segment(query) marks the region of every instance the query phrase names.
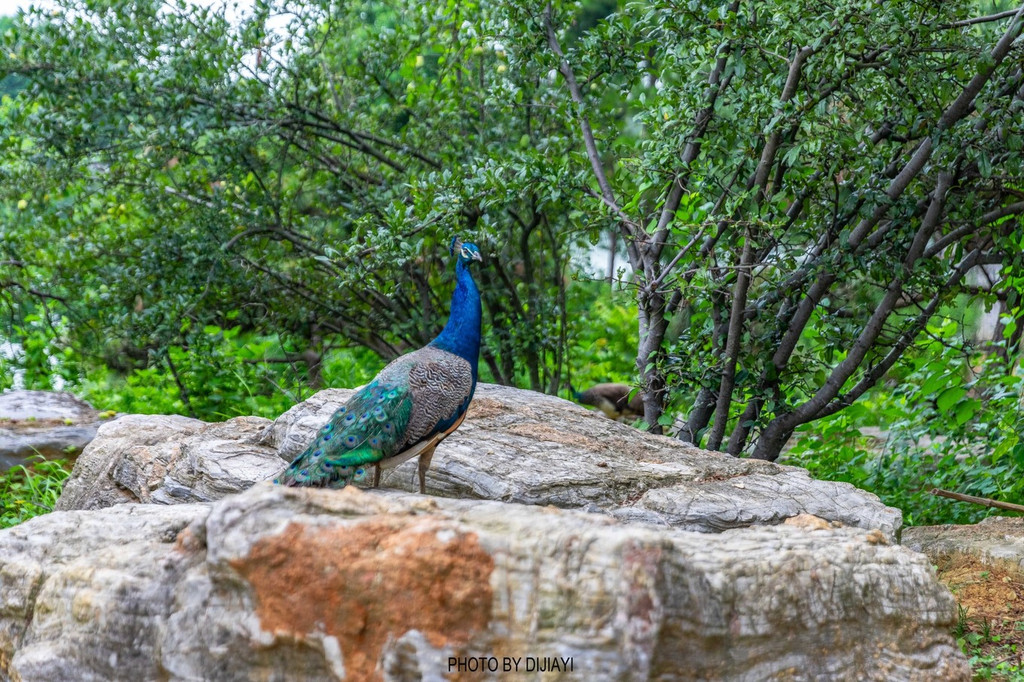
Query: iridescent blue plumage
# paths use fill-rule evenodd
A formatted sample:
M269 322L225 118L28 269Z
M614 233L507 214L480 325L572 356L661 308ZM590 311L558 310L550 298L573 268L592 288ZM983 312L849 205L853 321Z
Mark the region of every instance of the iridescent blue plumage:
M479 249L473 244L460 242L457 238L452 241L451 254L457 254L456 281L449 319L443 331L425 347L394 360L334 414L305 451L297 457L276 482L292 486L343 487L351 481L365 478L368 465L376 468L374 484L378 484L380 467L394 466L419 454L420 491L425 492L425 473L436 445L459 426L464 418L476 387L481 331L481 305L479 292L468 269L469 263L481 260Z

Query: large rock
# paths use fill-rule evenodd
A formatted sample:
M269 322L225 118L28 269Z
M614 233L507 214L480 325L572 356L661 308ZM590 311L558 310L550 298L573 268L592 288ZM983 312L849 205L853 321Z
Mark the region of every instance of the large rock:
M68 393L30 390L17 390L0 394L0 471L22 463L36 456L41 456L51 459L72 456L81 452L95 437L100 423L99 413L89 404Z
M1024 518L991 516L974 525L955 525L921 526L907 529L904 545L912 549L926 554L935 562L952 559L961 556L972 557L984 564L1011 570L1018 573L1024 573Z
M598 680L968 680L970 671L948 631L955 619L952 597L935 580L927 558L887 542L884 532L839 527L805 516L792 523L704 534L535 505L424 497L390 490L296 490L264 484L217 502L174 505L122 505L91 511L55 512L0 533L0 678L18 680L430 680L453 679ZM501 673L517 659L521 671L537 664L572 666L572 672ZM457 669L474 661L500 671L474 674ZM656 468L640 451L628 450L637 463Z
M802 469L704 451L669 438L647 434L555 397L498 386L480 385L464 425L437 449L426 481L429 494L466 499L487 499L603 512L622 519L705 532L776 523L805 512L836 523L881 531L888 540L898 539L902 521L900 511L882 505L877 497L847 484L814 480ZM57 509L97 509L121 502L207 502L274 476L304 447L351 391L325 389L272 422L246 417L214 425L179 417L131 416L103 426L95 442L80 456ZM415 459L384 475L382 487L417 492Z
M294 490L260 483L281 471L351 392L325 390L273 422L245 417L214 425L180 417L128 416L105 426L77 463L56 512L0 533L0 677L21 680L448 679L967 680L969 669L948 632L957 615L950 593L938 583L926 558L896 545L902 515L850 485L811 480L805 470L711 453L632 429L557 398L493 386L481 386L465 424L437 450L427 481L430 496L415 495L414 461L386 475L381 491ZM521 666L571 659L572 671L504 673L517 657ZM472 659L499 672L447 668L451 659L469 666Z
M977 673L1019 670L1020 664L1020 651L1024 650L1024 632L1020 629L1024 618L1024 519L992 516L975 525L950 525L907 528L903 545L926 554L936 567L938 579L950 588L957 602L959 617L956 633L968 642L970 654L981 659Z
M96 509L126 502L170 504L213 500L247 489L257 482L271 478L282 469L283 463L275 449L261 444L262 437L271 421L256 417L240 417L220 423L210 423L175 415L127 415L101 426L97 437L78 458L57 505L57 510Z

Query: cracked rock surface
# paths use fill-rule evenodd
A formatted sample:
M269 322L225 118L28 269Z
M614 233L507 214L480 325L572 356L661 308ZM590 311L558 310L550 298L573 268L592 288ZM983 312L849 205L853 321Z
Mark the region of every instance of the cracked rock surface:
M427 478L427 493L444 497L497 500L606 513L623 519L704 532L763 524L776 524L803 512L846 525L880 530L891 540L898 539L903 520L899 510L884 506L877 497L847 484L814 480L802 469L706 451L669 438L642 432L556 397L511 388L481 384L463 426L437 448ZM185 417L133 415L103 426L96 440L81 455L57 509L94 509L122 502L180 503L213 500L273 477L302 450L337 407L351 395L351 390L327 389L294 407L273 422L249 416L211 425ZM382 487L417 492L415 459L383 474Z
M288 489L263 483L217 502L170 505L125 504L92 511L55 512L0 534L0 678L16 680L430 680L457 679L449 663L473 657L496 661L499 671L472 675L469 679L586 680L968 680L968 667L948 631L956 619L952 596L936 582L927 558L889 543L880 531L840 527L808 515L793 523L735 529L710 534L625 522L606 515L511 503L424 497L397 491ZM526 659L570 661L571 669L526 673ZM519 658L523 674L501 671L504 664Z
M248 416L213 425L176 416L127 416L105 425L78 462L56 511L0 533L0 680L10 680L541 680L969 680L970 671L949 630L956 621L955 602L925 557L897 545L901 513L853 486L813 480L801 469L720 455L635 430L552 396L481 385L465 424L437 449L427 480L428 496L415 495L415 460L385 475L381 490L288 489L268 484L351 392L324 390L272 422ZM460 671L456 663L475 657L498 670Z

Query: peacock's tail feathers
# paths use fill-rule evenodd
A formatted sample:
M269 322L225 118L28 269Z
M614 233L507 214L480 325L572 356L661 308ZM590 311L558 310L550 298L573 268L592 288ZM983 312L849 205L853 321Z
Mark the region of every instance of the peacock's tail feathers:
M294 487L302 486L307 487L327 487L337 489L343 488L350 482L364 480L367 476L367 466L349 466L333 468L329 466L296 466L297 462L293 464L280 478L274 480L274 484L281 484Z
M297 486L342 487L351 481L364 479L367 465L375 463L396 453L404 443L406 430L412 411L412 400L409 387L400 380L382 381L378 379L366 386L335 412L306 450L294 460L278 481L283 484Z

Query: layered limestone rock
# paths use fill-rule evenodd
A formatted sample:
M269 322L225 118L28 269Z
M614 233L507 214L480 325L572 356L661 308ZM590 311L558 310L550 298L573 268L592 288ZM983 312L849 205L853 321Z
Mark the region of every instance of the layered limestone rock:
M624 519L705 532L762 524L777 524L802 512L851 526L880 530L890 540L898 538L902 520L899 510L883 506L877 497L846 484L811 479L805 470L701 450L669 438L644 433L556 397L499 386L480 385L464 425L437 448L426 480L429 494L466 499L487 499L601 512ZM103 426L95 442L80 457L58 506L62 510L99 508L120 502L155 502L163 504L213 500L274 476L304 447L352 391L332 389L320 392L272 422L249 416L213 425L181 417L134 415ZM415 459L384 475L382 487L417 492Z
M956 525L922 526L907 529L904 545L914 550L927 554L934 561L946 560L960 556L971 557L985 564L1024 574L1024 518L992 516L972 525Z
M73 456L78 454L95 438L100 422L100 414L89 404L68 393L30 390L14 390L0 394L0 471L40 456L51 459Z
M0 533L0 678L23 680L368 680L506 679L511 680L968 680L968 667L948 631L956 619L953 599L935 580L927 558L889 543L881 531L842 527L805 515L790 523L705 534L536 505L426 497L395 491L285 489L264 483L214 503L122 505L90 511L56 512Z
M126 415L101 427L97 437L78 458L57 505L57 510L97 509L125 502L171 504L214 500L247 489L257 482L273 478L284 466L274 448L259 444L271 421L257 417L240 417L220 423L206 423L199 420L175 415Z
M557 398L501 387L481 386L464 425L435 451L425 496L415 495L415 461L387 474L380 491L288 489L268 484L351 392L326 390L273 421L245 417L214 425L180 417L130 415L106 425L78 461L56 512L0 533L0 680L431 680L454 679L561 680L968 680L970 672L949 631L956 620L955 601L936 580L928 559L893 543L900 533L901 513L853 486L813 480L801 469L711 453L622 425Z

